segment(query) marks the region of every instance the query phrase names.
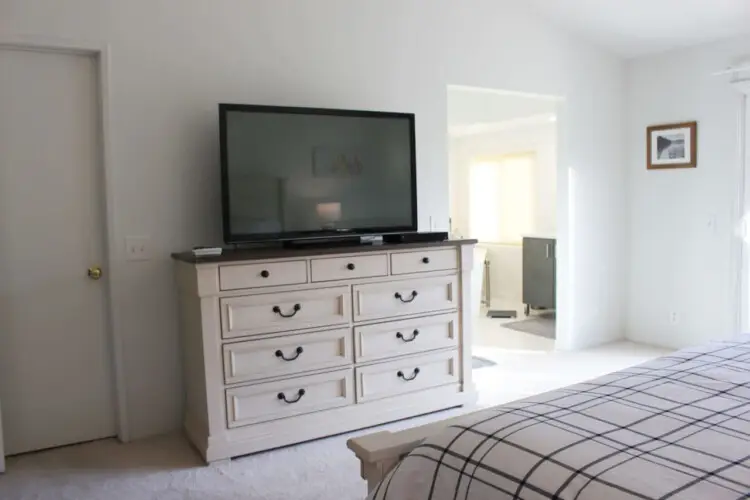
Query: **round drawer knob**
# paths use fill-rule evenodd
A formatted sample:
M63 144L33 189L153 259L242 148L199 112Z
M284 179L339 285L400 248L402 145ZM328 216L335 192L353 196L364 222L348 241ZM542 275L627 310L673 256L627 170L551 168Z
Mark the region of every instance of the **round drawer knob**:
M425 264L429 264L430 262L430 261L429 257L424 257L423 256L422 261Z
M355 264L351 263L347 264L346 268L349 270L354 270L355 268Z
M270 273L266 270L262 270L260 274L262 278L268 278L270 275Z

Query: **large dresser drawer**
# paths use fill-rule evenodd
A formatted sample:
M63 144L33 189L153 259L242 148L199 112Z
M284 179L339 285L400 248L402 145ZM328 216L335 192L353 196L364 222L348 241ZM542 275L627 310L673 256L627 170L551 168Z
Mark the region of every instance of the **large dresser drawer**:
M434 271L453 270L458 268L457 251L454 249L441 249L437 250L429 250L399 253L395 253L391 255L391 274L396 275Z
M227 416L227 425L231 428L349 405L354 402L352 368L343 370L267 383L234 388L226 390Z
M366 255L346 257L323 258L311 259L311 278L312 282L320 282L359 278L386 276L388 275L388 269L387 254L379 255Z
M255 340L224 345L224 371L225 383L229 384L293 374L308 371L342 366L352 364L351 329L342 329L295 335L259 340Z
M366 362L386 358L457 346L458 340L458 314L453 313L422 318L360 326L354 328L355 340L355 354L357 362Z
M257 334L348 324L350 319L350 305L349 288L345 286L309 290L224 298L220 299L222 319L222 334L224 338L231 338Z
M219 282L221 290L233 290L249 288L288 285L307 283L307 262L303 260L295 261L219 266Z
M458 303L457 276L452 276L439 277L356 285L353 287L354 299L354 321L361 321L392 317L436 311L457 309Z
M459 376L458 351L452 350L407 358L356 368L356 379L357 401L364 402L375 400L406 393L458 382Z

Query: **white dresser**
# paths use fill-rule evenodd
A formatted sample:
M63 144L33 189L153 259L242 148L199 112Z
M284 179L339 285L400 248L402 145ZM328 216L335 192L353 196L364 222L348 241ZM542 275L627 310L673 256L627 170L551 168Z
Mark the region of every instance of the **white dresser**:
M471 378L471 344L470 283L474 240L302 250L268 249L236 251L217 257L197 259L190 253L176 254L186 392L185 429L191 441L209 462L292 444L474 402L475 394Z

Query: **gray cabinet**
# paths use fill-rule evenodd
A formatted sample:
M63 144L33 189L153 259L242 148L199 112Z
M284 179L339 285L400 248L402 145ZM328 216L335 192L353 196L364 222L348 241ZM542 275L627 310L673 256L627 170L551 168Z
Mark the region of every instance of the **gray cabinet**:
M526 307L526 314L529 314L530 308L539 309L555 309L556 285L555 281L556 267L555 263L556 245L556 240L552 239L527 237L523 239L523 288L522 292L523 302Z

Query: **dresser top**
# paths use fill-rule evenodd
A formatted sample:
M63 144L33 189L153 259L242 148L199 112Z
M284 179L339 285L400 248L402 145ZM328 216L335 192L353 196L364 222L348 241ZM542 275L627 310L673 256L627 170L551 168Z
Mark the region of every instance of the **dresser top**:
M477 244L477 240L471 239L459 239L434 242L407 243L364 245L340 245L300 248L267 247L238 249L229 249L225 248L220 256L195 257L191 251L175 253L171 254L172 258L179 261L195 264L216 263L235 261L246 261L300 257L389 251L428 248L455 247L465 245Z

